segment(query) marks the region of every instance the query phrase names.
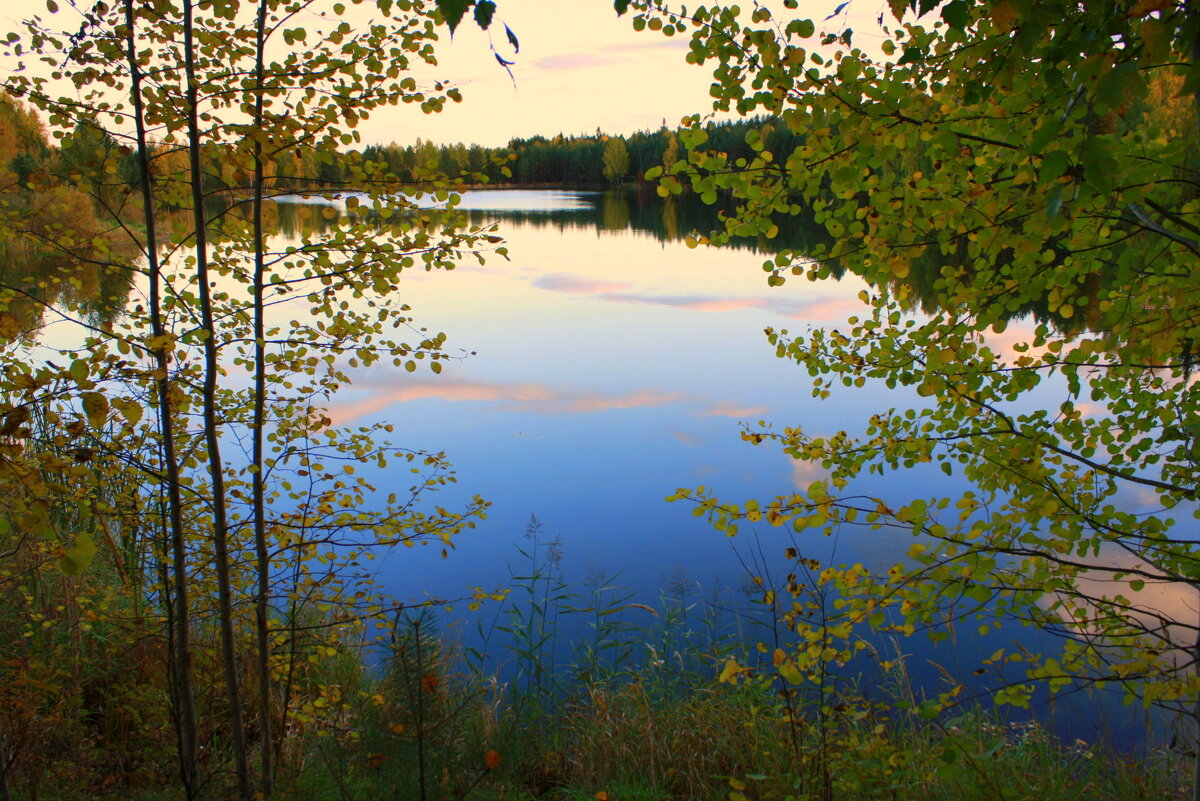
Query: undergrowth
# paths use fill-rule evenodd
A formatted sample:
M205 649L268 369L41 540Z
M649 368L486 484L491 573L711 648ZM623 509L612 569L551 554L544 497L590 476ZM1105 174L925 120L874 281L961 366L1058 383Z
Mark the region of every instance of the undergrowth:
M578 591L562 577L560 544L544 540L534 520L521 553L527 567L514 576L510 598L491 626L480 626L483 646L458 647L430 613L397 616L385 662L374 676L365 672L342 732L328 732L313 746L289 793L307 801L372 801L379 799L614 801L836 801L942 801L1158 801L1184 797L1188 755L1167 747L1132 758L1100 743L1064 742L1037 722L1006 720L989 708L954 709L931 721L915 715L904 658L892 660L867 690L849 669L816 685L791 686L770 668L769 649L746 647L756 632L769 642L781 633L752 601L732 629L716 625L717 612L736 612L675 576L655 606L636 603L609 577L592 575ZM730 654L753 668L731 683L716 680Z

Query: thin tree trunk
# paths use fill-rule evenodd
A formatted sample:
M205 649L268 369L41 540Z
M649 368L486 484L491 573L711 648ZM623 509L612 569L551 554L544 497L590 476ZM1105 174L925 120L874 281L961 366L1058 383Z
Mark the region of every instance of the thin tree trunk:
M149 277L150 322L157 376L155 386L158 408L159 433L167 495L167 517L170 528L171 566L175 584L173 596L167 601L174 605L168 616L171 669L171 683L177 736L180 777L187 798L194 798L196 787L196 718L191 664L186 545L178 461L170 396L170 369L168 351L162 338L165 332L162 311L161 266L158 259L155 208L141 88L143 75L136 56L134 1L125 0L126 38L134 116L146 238L145 246Z
M0 728L0 801L11 801L11 795L8 780L9 770L11 766L5 741L2 728Z
M239 795L243 798L251 797L245 730L240 694L233 623L232 586L228 545L228 528L223 467L217 418L217 381L220 370L213 311L207 250L207 238L202 181L201 136L199 125L199 90L196 72L196 46L194 38L193 0L186 0L183 5L184 64L186 87L186 111L189 165L194 221L196 264L204 358L204 375L202 393L204 435L211 481L214 559L218 593L218 615L234 765Z
M265 316L265 247L262 214L264 195L264 170L261 134L264 120L264 54L268 0L259 0L256 30L254 125L252 129L254 169L253 183L254 295L254 381L252 441L252 489L257 581L256 613L257 669L260 688L261 790L264 797L272 794L274 779L270 658L269 606L270 560L266 537L265 472L264 446L266 415Z
M1191 790L1191 801L1200 801L1200 698L1193 703L1192 714L1193 722L1195 729L1195 739L1193 745L1193 784ZM1200 665L1200 643L1200 634L1193 646L1193 656L1194 664ZM1193 671L1200 672L1200 668L1193 668Z

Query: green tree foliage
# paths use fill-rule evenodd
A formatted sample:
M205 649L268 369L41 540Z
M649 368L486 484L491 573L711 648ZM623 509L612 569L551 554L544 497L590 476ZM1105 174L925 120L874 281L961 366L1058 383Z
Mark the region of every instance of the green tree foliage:
M603 157L603 175L609 183L618 183L628 172L630 168L630 158L624 140L619 138L611 138L604 144Z
M79 283L83 264L134 277L137 293L118 318L96 321L74 296L40 298L58 319L78 323L76 344L54 353L13 323L0 342L0 591L4 597L0 684L16 693L0 719L0 791L55 777L69 787L98 752L87 744L120 729L124 713L145 715L154 766L106 776L106 793L135 794L173 772L184 796L270 793L284 749L282 736L334 735L346 700L335 680L322 680L322 665L362 641L369 620L389 615L393 604L374 591L368 567L378 550L433 542L443 549L485 509L479 498L457 511L417 502L455 479L443 456L389 447L384 426L340 431L321 410L354 369L389 359L397 368L442 370L444 335L415 327L401 296L404 270L453 268L459 259L500 242L487 231L461 230L452 211L436 219L403 213L397 182L336 151L357 145L356 123L383 105L405 102L431 113L458 95L452 88L421 89L406 71L415 62L433 62L438 18L431 2L381 6L374 23L357 28L340 18L340 4L307 3L302 22L294 5L277 1L151 4L127 1L92 7L81 31L77 16L32 20L3 43L9 58L62 64L60 74L15 70L5 87L37 108L62 138L60 149L15 146L9 165L22 153L48 164L43 195L15 185L4 198L0 245L50 247L69 261L65 283ZM289 245L269 238L267 206L277 166L301 188L357 189L344 215L327 206L328 224ZM7 121L38 118L18 103L0 107L0 147L23 139ZM363 472L389 467L404 478L382 498ZM8 315L32 293L12 283L1 286L0 311ZM75 203L44 217L29 214L29 204L58 197ZM426 186L451 207L450 184L428 173ZM33 759L51 734L62 762ZM124 652L145 656L123 676L114 670ZM114 701L120 693L141 693L126 706Z
M878 409L859 435L799 427L745 431L747 441L774 444L795 459L829 472L804 491L734 505L697 489L678 492L729 535L748 522L790 527L807 537L856 525L915 537L907 559L880 573L858 565L822 565L815 579L840 593L838 617L820 624L799 614L787 617L801 644L776 665L789 681L802 682L824 662L846 660L856 651L854 624L945 638L947 621L969 621L984 632L1012 617L1065 635L1061 654L996 653L991 662L1015 670L997 700L1026 705L1036 683L1121 682L1130 696L1191 711L1197 701L1199 620L1191 613L1156 604L1148 588L1192 598L1200 574L1195 535L1200 408L1193 371L1200 320L1197 285L1200 227L1196 168L1199 17L1193 3L962 0L942 4L891 2L881 54L865 51L850 30L819 33L820 24L795 16L796 2L668 9L664 3L632 2L634 28L691 34L688 61L713 67L714 110L771 115L801 140L791 151L776 151L757 130L746 133L751 155L735 156L709 145L698 115L681 134L689 155L663 176L660 193L732 194L740 208L710 240L757 233L772 237L791 216L812 210L834 241L806 252L785 249L764 265L770 283L826 279L844 268L864 282L862 311L836 330L767 331L776 353L811 374L816 398L864 387L906 388L923 401L911 409ZM871 497L855 490L859 477L933 468L971 486L904 499ZM929 291L923 299L913 287L918 271Z

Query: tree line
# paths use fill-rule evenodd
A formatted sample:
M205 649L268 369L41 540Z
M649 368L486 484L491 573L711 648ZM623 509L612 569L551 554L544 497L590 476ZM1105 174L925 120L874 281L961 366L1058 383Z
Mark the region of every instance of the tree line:
M351 188L366 181L421 185L444 177L485 185L547 185L597 187L644 181L646 171L688 158L678 133L664 125L658 130L621 135L606 134L538 136L512 139L505 147L439 143L418 139L414 144L369 144L360 148L341 146L327 152L301 143L265 161L264 186L278 192ZM52 145L47 140L38 119L26 109L26 128L14 129L7 151L0 154L16 186L38 179L85 187L101 206L112 209L119 194L126 203L141 177L137 154L108 132L83 121ZM746 136L754 130L779 153L789 153L801 138L768 117L714 121L706 124L709 148L719 148L737 158L750 158L754 152ZM237 144L216 143L202 155L202 188L209 197L235 200L244 194L252 179L236 157ZM147 144L150 168L158 181L180 181L186 174L186 154L176 146L153 141ZM13 98L6 99L6 108L23 109Z

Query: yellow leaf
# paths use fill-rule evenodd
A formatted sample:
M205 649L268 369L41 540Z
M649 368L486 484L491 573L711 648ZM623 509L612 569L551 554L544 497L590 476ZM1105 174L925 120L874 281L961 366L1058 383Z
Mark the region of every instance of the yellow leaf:
M778 666L778 671L781 677L791 684L796 685L803 683L803 676L797 667L792 663L786 662Z
M84 412L91 426L96 429L101 429L107 420L109 409L109 402L103 394L98 392L88 392L82 394L82 404Z
M1017 12L1013 6L1007 0L1003 0L992 8L991 17L997 28L1002 32L1007 32L1011 30L1017 18Z
M116 397L111 400L111 404L126 420L131 425L136 425L141 419L143 415L143 409L141 405L135 401L126 398Z

